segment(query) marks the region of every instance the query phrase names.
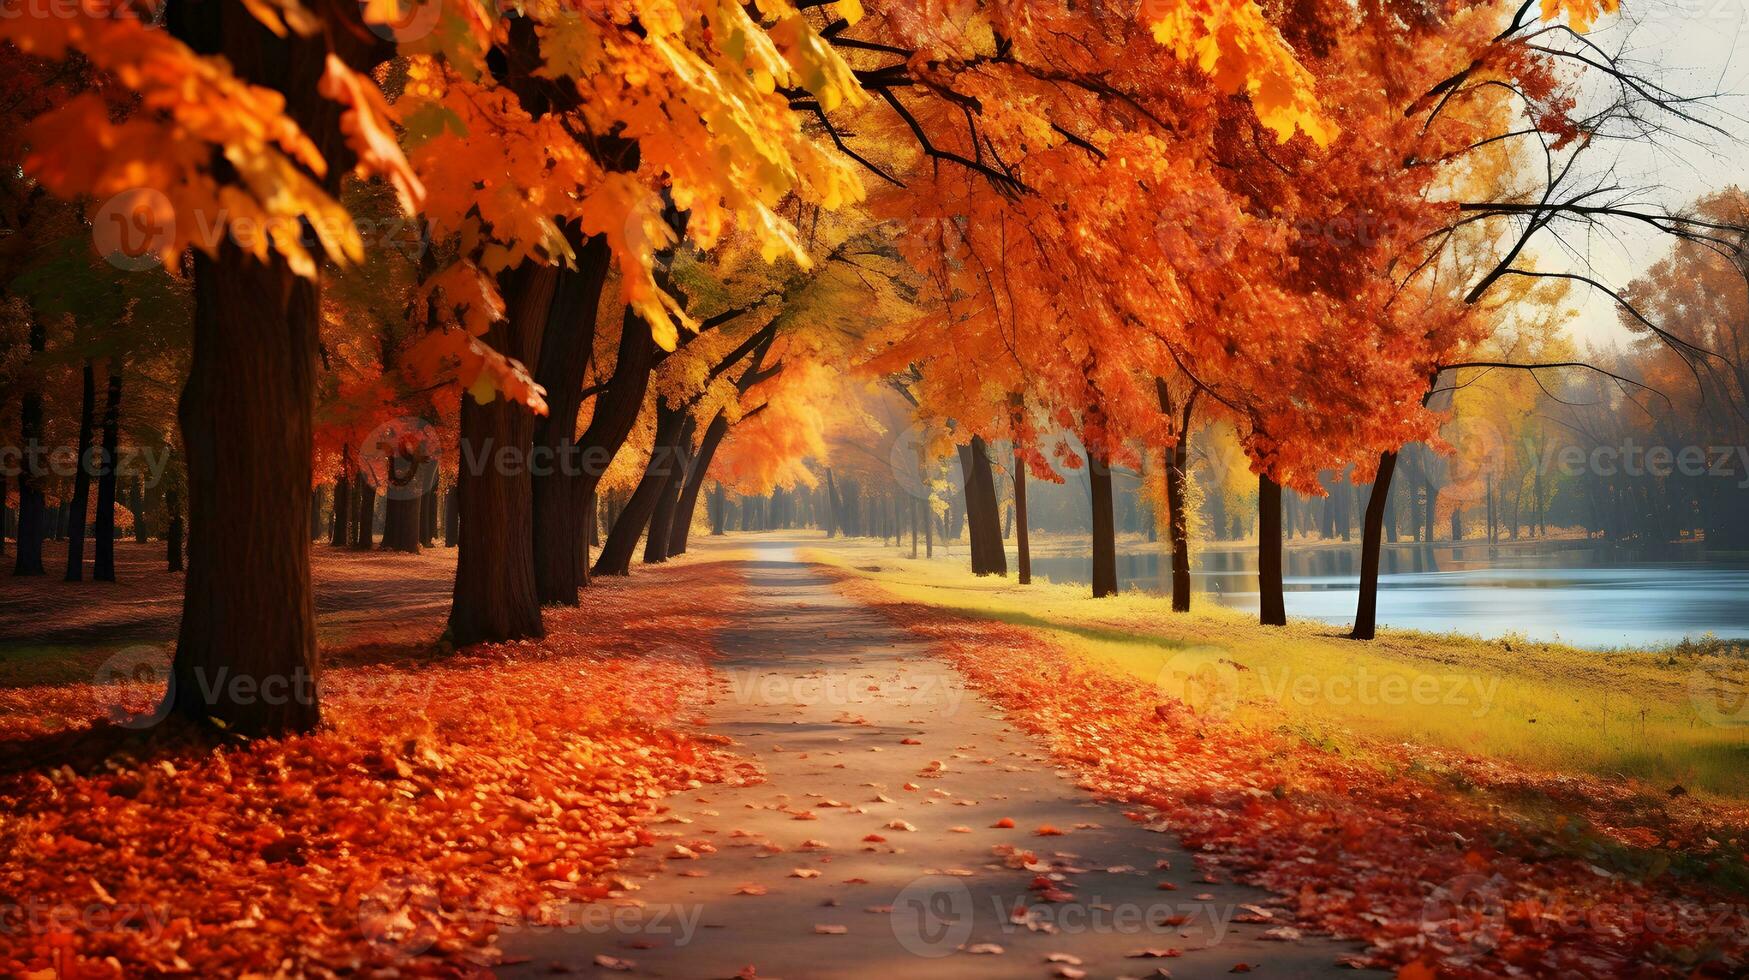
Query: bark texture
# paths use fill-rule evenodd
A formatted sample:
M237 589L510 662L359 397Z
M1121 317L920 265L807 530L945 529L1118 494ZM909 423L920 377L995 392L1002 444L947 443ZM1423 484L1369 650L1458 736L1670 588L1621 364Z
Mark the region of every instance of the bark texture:
M22 394L20 412L21 446L25 455L17 477L19 503L16 533L14 576L40 575L45 573L42 557L42 543L48 529L45 498L39 481L41 474L34 472L43 436L43 403L39 383L34 379ZM46 345L46 330L40 320L32 316L29 331L29 345L34 368Z
M94 558L92 578L96 581L115 582L114 549L116 534L116 506L120 404L122 393L122 381L119 372L109 374L102 428L101 467L98 474L98 491L94 520ZM83 524L83 513L78 519Z
M449 624L451 639L456 646L543 636L543 627L534 570L532 486L527 461L535 426L535 415L525 407L497 397L486 405L464 396L461 407L461 460L458 479L459 509L458 557ZM544 329L558 275L554 267L526 263L505 274L504 293L509 314L489 330L485 341L495 350L526 363L537 363Z
M321 721L315 691L318 667L306 519L310 491L318 298L315 284L292 274L279 260L264 264L226 243L214 259L195 253L194 358L178 411L187 455L189 502L188 572L170 696L177 712L247 734L275 734L313 729Z
M333 493L333 510L331 525L330 543L332 547L342 547L347 543L350 525L351 505L353 494L349 479L343 471L336 481Z
M65 577L65 581L76 582L83 580L84 549L91 478L90 456L95 412L95 370L88 358L83 365L81 404L73 506L74 517L69 539Z
M1351 636L1356 639L1369 640L1375 638L1378 583L1385 518L1397 461L1397 452L1386 452L1381 454L1377 473L1368 500L1364 517L1360 580L1356 616Z
M660 496L666 488L676 462L678 441L683 431L686 408L658 404L656 426L651 458L639 482L610 530L592 571L594 575L627 575L637 543L656 510Z
M1115 550L1115 524L1113 504L1111 471L1108 458L1101 454L1090 453L1088 471L1091 502L1092 566L1092 591L1095 598L1115 595L1118 591Z
M1286 620L1283 591L1282 560L1282 517L1281 486L1266 475L1259 475L1259 509L1258 526L1260 623L1264 625L1286 625Z
M1002 543L1000 528L1000 515L996 499L992 472L985 442L981 437L974 436L968 445L960 447L965 504L974 573L980 575L1007 575L1006 556Z
M691 443L696 426L688 405L683 409L686 413L681 424L681 429L673 445L667 467L666 481L660 489L645 540L644 564L664 563L670 555L669 545L679 501L692 461Z
M1031 583L1031 569L1026 491L1026 476L1025 463L1021 453L1016 452L1014 459L1014 506L1017 541L1017 582L1023 585ZM913 557L915 557L916 531L914 522L912 531ZM915 510L912 517L915 522Z
M560 271L534 380L546 388L550 413L536 421L534 447L550 455L550 465L533 474L534 537L533 544L538 596L543 603L577 604L579 590L587 584L588 558L586 519L593 485L585 474L576 429L583 398L582 389L591 359L600 300L612 254L604 237L597 235L577 245L577 268Z

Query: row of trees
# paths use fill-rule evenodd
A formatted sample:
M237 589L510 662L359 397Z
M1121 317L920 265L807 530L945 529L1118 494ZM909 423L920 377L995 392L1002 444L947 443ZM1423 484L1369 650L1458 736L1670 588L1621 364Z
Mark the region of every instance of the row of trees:
M55 309L15 274L5 288L30 302L29 320L118 323L123 334L167 337L161 378L186 377L174 412L189 523L188 572L170 699L181 714L249 734L309 729L320 720L314 697L271 704L236 698L212 676L311 677L319 670L308 562L315 487L351 511L388 492L385 537L417 546L436 514L412 488L433 474L452 491L458 559L448 630L457 644L539 637L542 603L575 603L592 574L626 574L641 539L649 562L681 550L707 478L748 494L816 484L815 462L849 452L833 432L915 431L911 476L939 501L937 461L958 458L975 570L1006 573L992 445L1011 445L1020 577L1028 578L1024 483L1084 467L1092 494L1096 595L1115 591L1112 471L1160 451L1176 564L1187 562L1186 435L1209 418L1230 426L1258 483L1266 621L1280 622L1280 488L1320 495L1331 469L1375 486L1364 526L1371 577L1399 448L1436 433L1442 380L1478 368L1491 338L1555 276L1534 265L1535 243L1569 221L1644 221L1687 241L1713 241L1734 225L1639 210L1582 181L1585 148L1692 108L1595 49L1584 32L1614 0L1491 3L1319 0L1280 7L1241 0L1109 6L823 2L626 0L504 9L474 0L354 5L328 0L170 6L161 31L123 11L32 11L0 23L7 65L8 243L30 264L49 214L67 213L123 273L155 259L176 274L115 275L116 316ZM1576 75L1620 80L1616 96L1581 110ZM624 487L611 528L591 530L604 484ZM43 438L40 410L20 400L24 441ZM1686 364L1703 355L1650 326ZM847 375L871 386L866 398L843 396ZM832 480L832 524L849 519ZM1372 632L1366 587L1356 635ZM185 317L147 302L154 289Z
M933 118L914 113L936 160L985 161L985 167L936 165L926 186L886 190L875 203L919 228L905 240L932 279L939 316L894 327L873 363L896 378L938 439L960 444L976 572L1004 572L1001 556L979 558L978 529L995 519L981 440L1008 439L1038 478L1085 466L1091 490L1095 596L1116 590L1110 473L1163 450L1175 571L1174 606L1189 605L1181 445L1199 418L1232 426L1256 475L1263 621L1281 623L1282 487L1322 496L1330 471L1368 487L1355 637L1374 635L1379 553L1400 465L1425 534L1434 534L1443 465L1419 450L1404 461L1402 447L1435 442L1454 396L1486 372L1521 372L1535 385L1562 371L1598 372L1624 399L1644 398L1645 382L1556 351L1532 325L1559 310L1570 287L1609 295L1658 348L1692 374L1719 372L1730 357L1649 316L1585 265L1561 267L1560 236L1575 227L1644 226L1692 246L1740 255L1742 221L1641 205L1617 185L1598 149L1619 138L1658 139L1667 127L1706 126L1694 104L1639 76L1585 35L1601 4L1445 8L1331 3L1291 19L1295 57L1339 109L1284 141L1262 119L1225 113L1165 73L1135 72L1091 91L1061 84L1060 65L1137 63L1135 34L1109 29L1095 42L1016 41L998 57L1029 65L1001 82L1027 91L1034 117L993 122L989 106L954 101L992 95L989 68L939 57L933 82L944 103ZM1079 448L1051 434L1072 431Z

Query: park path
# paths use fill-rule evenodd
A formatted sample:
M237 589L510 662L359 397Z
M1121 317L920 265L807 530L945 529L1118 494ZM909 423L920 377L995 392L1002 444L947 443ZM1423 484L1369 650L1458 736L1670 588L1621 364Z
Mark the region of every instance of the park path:
M920 642L841 594L823 574L795 558L791 542L767 540L743 566L754 610L722 633L708 728L766 767L768 781L750 787L707 787L673 797L658 841L624 870L629 888L602 902L571 906L562 925L505 931L503 976L594 975L692 978L985 977L1227 977L1241 963L1266 976L1355 975L1335 959L1360 947L1311 937L1280 942L1264 938L1265 893L1233 884L1207 884L1171 835L1153 832L1125 817L1122 807L1087 794ZM1034 853L1030 868L1001 853L1009 847ZM1179 956L1136 957L1144 949Z

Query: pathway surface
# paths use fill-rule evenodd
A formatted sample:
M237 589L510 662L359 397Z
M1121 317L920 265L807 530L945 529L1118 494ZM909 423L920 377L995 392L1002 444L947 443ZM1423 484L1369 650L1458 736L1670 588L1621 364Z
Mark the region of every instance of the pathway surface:
M592 975L730 979L750 967L759 978L1225 977L1241 962L1266 977L1356 976L1335 959L1360 947L1316 938L1271 942L1258 908L1264 893L1232 884L1207 884L1176 840L1125 818L1122 807L1087 794L920 642L841 594L825 576L795 558L790 542L767 541L745 568L756 609L722 635L708 728L766 767L768 782L743 788L710 787L674 797L660 840L625 871L629 888L602 902L570 906L562 925L505 932L501 944L512 963L496 971L503 976Z

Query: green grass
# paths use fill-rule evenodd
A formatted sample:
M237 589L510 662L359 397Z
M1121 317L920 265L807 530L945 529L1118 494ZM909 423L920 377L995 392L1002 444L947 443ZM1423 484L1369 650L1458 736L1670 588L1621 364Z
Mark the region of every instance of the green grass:
M1198 600L1191 614L1173 614L1166 598L1135 592L1093 601L1084 586L1037 583L1022 588L1011 579L972 577L960 559L909 560L879 545L833 540L803 555L877 583L896 598L1041 631L1069 650L1157 685L1162 692L1247 725L1286 726L1311 743L1360 752L1369 741L1411 743L1518 762L1542 770L1638 779L1657 792L1674 786L1736 800L1749 799L1749 662L1740 646L1693 642L1660 650L1589 651L1558 644L1384 629L1375 641L1357 643L1329 623L1295 622L1284 628L1262 628L1249 615Z

